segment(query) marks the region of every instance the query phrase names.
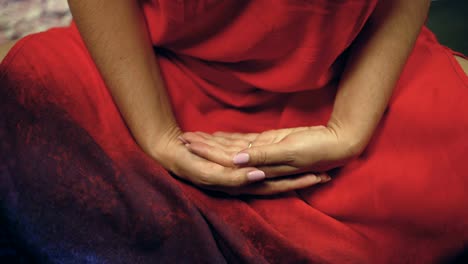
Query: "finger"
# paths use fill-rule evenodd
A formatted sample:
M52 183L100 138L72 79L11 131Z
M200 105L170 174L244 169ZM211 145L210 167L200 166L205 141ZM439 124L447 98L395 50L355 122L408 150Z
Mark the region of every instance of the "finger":
M173 171L178 177L189 181L202 188L214 190L221 188L239 188L242 186L247 185L259 181L264 180L265 174L253 167L237 168L230 168L211 162L191 153L187 150L186 156L182 151L182 156L175 171Z
M229 142L226 140L222 140L219 138L217 138L203 132L186 132L181 136L182 140L183 140L189 143L200 142L210 145L214 147L218 147L224 149L228 149L234 151L239 151L246 148L248 146L248 142L244 141L240 142Z
M323 178L327 177L321 174L317 175L318 174L307 173L309 174L304 174L277 180L264 181L241 187L238 191L237 189L238 194L263 195L271 195L291 191L305 188L313 186L317 184L323 183Z
M191 143L185 139L181 136L180 137L179 135L178 140L181 142L185 145Z
M325 183L330 181L332 180L331 176L327 173L321 173L319 174L318 174L321 179L321 183Z
M221 188L238 189L241 187L255 182L264 180L265 174L253 167L235 168L229 168L207 160L190 152L185 146L176 146L177 159L176 162L171 169L174 175L181 179L188 181L201 188L212 189L212 190Z
M260 166L255 166L260 170L264 172L265 172L266 178L274 178L286 176L297 175L295 174L305 173L306 171L297 167L289 165L279 164L281 165Z
M235 147L240 150L247 148L249 145L250 141L246 139L228 138L220 136L216 136L208 134L201 132L197 132L200 136L204 137L207 140L211 140L216 142L220 144L221 145L226 146Z
M250 166L272 165L281 164L285 164L287 165L295 161L295 152L287 145L280 142L273 144L259 146L255 146L244 150L238 153L233 157L232 161L235 165Z
M214 140L215 140L222 145L235 147L239 151L240 151L249 147L250 144L252 144L252 142L247 140L239 139L228 139L219 137L215 137Z
M256 166L256 168L266 173L266 178L275 178L305 173L313 171L315 173L321 172L325 172L327 170L322 169L319 167L315 166L311 168L312 167L304 168L300 168L295 166L289 165L285 165L279 164L281 165L260 166Z
M250 167L242 168L228 168L218 165L222 168L208 171L195 171L195 175L191 181L197 185L203 188L213 190L225 190L229 189L234 190L253 183L263 181L265 177L263 172L259 171L255 168ZM250 176L254 174L255 177Z
M226 151L225 149L207 144L204 142L193 142L193 143L186 145L187 149L191 152L205 159L227 167L233 167L232 161L232 157L235 152L233 151Z
M214 133L213 132L213 136L217 136L222 137L229 139L241 139L249 141L253 141L258 137L259 133L234 133L228 132L218 131Z
M198 142L206 140L205 139L205 138L195 132L186 132L181 135L181 138L190 143L199 141Z
M228 153L230 153L232 159L233 154L238 152L244 149L236 146L230 145L225 145L218 142L214 140L200 139L202 140L193 141L192 139L192 143L185 145L188 147L193 144L195 144L193 148L191 149L194 149L199 146L201 145L195 143L200 143L203 145L207 145L211 147L210 151L215 151L212 154L216 152L222 151ZM205 155L205 158L209 159L209 157ZM232 167L232 161L229 166ZM202 153L198 153L199 155L203 155Z
M208 140L211 140L213 138L212 135L209 134L204 132L198 131L194 133Z
M288 165L274 165L270 166L256 166L257 169L262 171L264 172L267 179L271 179L281 177L289 176L308 173L312 171L316 174L319 172L322 172L318 175L322 175L324 177L329 174L326 174L322 171L320 170L300 168L294 166Z

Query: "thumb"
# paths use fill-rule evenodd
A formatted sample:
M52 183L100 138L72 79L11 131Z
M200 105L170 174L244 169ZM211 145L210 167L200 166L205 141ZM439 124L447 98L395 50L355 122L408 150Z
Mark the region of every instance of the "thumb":
M236 165L246 165L251 166L270 165L275 164L288 163L294 160L290 152L285 149L284 144L278 143L273 144L252 147L244 150L236 154L233 158L233 163Z

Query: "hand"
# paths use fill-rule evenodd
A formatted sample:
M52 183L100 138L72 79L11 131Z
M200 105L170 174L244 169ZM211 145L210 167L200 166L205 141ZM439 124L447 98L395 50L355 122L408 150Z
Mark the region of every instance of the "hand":
M325 181L330 180L323 172L341 166L351 159L359 155L363 148L352 143L356 141L341 131L330 126L315 126L311 127L304 127L272 130L257 134L246 134L218 132L211 135L199 132L183 134L183 138L188 142L188 149L199 156L225 166L252 166L264 172L267 178L322 172L318 174ZM247 147L251 143L251 148Z
M276 181L263 182L264 176L255 167L245 166L241 168L233 166L224 166L201 157L189 151L185 144L184 140L179 139L181 134L180 129L173 129L173 131L166 133L158 140L158 144L152 148L150 155L158 161L162 166L171 171L179 177L192 183L201 188L218 191L233 195L247 194L256 195L269 195L292 190L298 188L304 188L320 182L320 178L316 177L312 174L297 178L293 177Z

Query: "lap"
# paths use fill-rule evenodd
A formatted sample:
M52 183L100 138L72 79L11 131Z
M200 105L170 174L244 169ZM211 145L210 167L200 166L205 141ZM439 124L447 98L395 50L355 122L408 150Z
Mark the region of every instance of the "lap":
M380 132L366 154L355 166L344 169L341 176L322 190L309 190L302 192L302 196L308 203L300 203L284 199L252 201L252 208L247 209L240 201L230 201L229 208L217 200L204 197L208 202L197 204L197 209L184 195L175 180L162 168L141 153L129 133L105 85L76 32L67 28L34 35L17 43L14 56L1 66L0 83L0 112L9 114L9 121L0 123L0 133L6 140L7 153L13 153L12 161L4 162L16 173L15 178L3 181L13 181L23 195L18 201L11 201L11 205L20 203L22 213L37 221L36 226L45 230L33 230L38 233L50 231L48 224L68 224L69 228L56 233L59 237L71 237L77 233L87 235L92 230L106 241L114 241L113 232L129 232L125 226L132 225L133 240L151 243L150 236L159 241L175 237L179 249L187 242L182 236L194 238L211 237L210 233L192 234L198 230L208 230L199 210L224 225L222 210L231 215L232 230L240 230L246 219L261 220L255 210L265 213L267 219L287 237L288 241L270 234L273 241L294 242L295 228L290 229L288 224L298 220L296 216L303 216L302 224L314 234L321 234L325 237L343 237L343 241L352 242L354 232L347 228L346 218L357 223L355 228L366 234L366 223L374 224L376 230L388 223L401 226L393 244L401 243L416 230L422 234L432 231L434 235L453 243L453 237L462 237L466 226L451 221L465 217L466 195L462 193L465 167L464 133L467 127L460 126L447 133L453 126L452 122L468 123L461 115L466 104L461 98L462 89L440 96L445 90L444 86L426 81L428 88L400 89ZM268 213L280 205L291 207L290 222L282 215ZM98 240L86 241L72 242L81 245L85 244L92 250L102 245ZM414 77L409 73L402 82L411 83ZM451 222L451 230L438 230L436 226L444 227ZM158 233L158 230L173 230L180 235L172 236L170 231ZM235 212L244 212L243 218L236 218ZM310 238L299 233L297 240ZM87 223L88 230L83 230L82 223ZM194 222L199 229L190 230ZM377 235L369 238L386 240ZM111 228L105 224L110 221L114 224ZM433 217L433 211L438 212L438 218ZM126 234L118 237L125 239L130 237ZM450 139L438 142L440 137ZM34 208L41 208L37 215Z
M133 140L113 102L112 98L74 28L63 28L28 36L18 42L0 68L0 152L0 207L14 226L17 236L27 239L28 246L49 261L84 263L91 257L99 262L118 263L138 259L142 263L152 263L156 259L169 262L168 258L173 258L178 262L187 262L191 256L210 256L212 262L220 262L220 253L206 251L202 254L203 249L192 247L192 242L183 238L190 237L205 249L214 248L213 241L201 240L210 235L205 228L205 220L199 215L191 202L181 195L179 183L165 170L141 151ZM151 254L144 253L151 247L155 249ZM175 251L185 247L185 253Z
M51 112L53 108L61 112L76 123L102 147L120 159L124 159L123 146L132 146L133 152L138 150L116 107L108 90L93 63L76 29L71 27L58 29L30 36L18 42L16 46L16 55L0 68L7 73L7 78L0 81L9 82L11 87L15 87L17 96L24 105L36 111ZM428 163L421 161L420 166L414 166L418 158L410 153L414 145L420 149L418 153L427 152L422 157L427 160L443 160L447 153L444 149L449 142L451 144L461 139L450 135L462 135L468 123L463 107L466 105L462 93L467 91L446 92L446 88L439 83L431 83L429 77L415 77L413 72L407 70L403 77L401 86L412 86L411 89L397 89L396 98L390 105L388 115L384 121L385 127L377 132L376 139L382 138L369 147L374 158L367 160L366 164L383 163L391 156L392 161L400 165L385 169L397 175L409 175L409 168L424 170ZM440 162L437 168L432 170L440 173L458 165L447 162ZM387 156L380 154L395 147L392 142L398 142L399 153L387 152ZM420 67L421 61L413 58L408 64L418 65L411 68ZM421 63L435 66L424 69L435 71L438 63ZM461 155L463 144L458 142L457 156ZM418 83L425 84L424 89L411 83L418 78ZM394 184L384 184L392 187L399 190L399 182L395 181ZM373 174L383 167L371 165ZM413 145L419 139L431 144ZM450 86L455 83L452 77L446 76L452 82L442 81ZM443 141L436 139L443 135L447 140ZM455 122L462 122L458 127L452 127ZM426 53L419 55L430 60ZM327 208L333 203L327 203ZM424 76L431 76L429 72ZM431 177L437 174L431 173Z
M2 93L8 94L31 111L42 111L46 112L51 108L60 110L72 120L76 121L89 133L105 144L119 145L123 144L128 145L134 143L108 90L78 33L76 27L66 27L64 28L57 28L44 32L30 35L20 40L11 48L10 52L0 66L0 82L2 86ZM121 133L114 134L116 130Z
M16 53L10 60L1 66L0 70L9 73L0 81L9 82L22 102L29 107L41 108L54 106L62 111L79 124L102 145L111 149L123 144L128 146L135 144L116 107L109 92L92 61L76 29L71 27L58 29L30 36L18 42L14 49ZM414 136L407 137L408 133L415 130L415 124L425 131L433 124L438 125L431 128L430 136L440 135L460 119L464 123L453 130L458 134L466 128L462 125L467 123L463 110L462 93L467 91L446 92L446 88L438 83L430 83L430 78L416 77L409 70L402 78L402 86L414 86L409 89L397 89L396 95L397 99L390 104L389 114L385 122L390 124L388 129L384 129L382 133L392 132L385 138L388 143L389 137L398 138L401 146L410 146ZM419 83L428 83L423 90L412 84L416 78L420 78ZM432 150L436 147L443 149L445 141L431 143ZM420 65L420 60L409 61L409 64ZM438 63L433 63L435 67L429 67L424 69L435 71ZM444 80L443 84L453 84ZM434 102L438 102L438 107L434 107ZM455 78L447 76L450 81ZM460 103L453 103L456 99ZM426 72L426 76L432 75ZM422 63L428 65L432 63Z
M428 37L419 39L401 77L388 108L367 149L362 156L337 172L337 177L328 185L313 191L306 190L301 194L317 208L329 215L349 219L360 219L360 221L377 222L387 220L405 224L400 229L402 236L406 236L408 230L418 230L424 233L434 232L443 222L453 223L450 230L440 231L447 237L467 238L468 224L458 219L467 219L468 196L466 192L468 181L464 175L468 167L464 161L468 155L468 143L466 136L468 129L468 85L467 78L462 76L452 52ZM433 212L439 212L435 218Z

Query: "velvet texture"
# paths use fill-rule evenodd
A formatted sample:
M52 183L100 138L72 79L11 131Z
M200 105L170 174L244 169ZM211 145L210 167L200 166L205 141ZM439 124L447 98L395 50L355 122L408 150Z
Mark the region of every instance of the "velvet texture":
M468 244L468 139L468 79L453 57L453 52L439 44L430 31L424 28L419 37L383 119L366 151L357 159L332 173L335 178L328 184L266 198L250 197L231 197L201 190L178 180L138 148L89 55L74 25L29 36L18 42L0 66L0 193L2 212L15 239L38 261L56 263L393 263L426 263L443 261L461 252ZM338 79L346 59L347 49L362 28L375 6L375 1L162 1L145 3L145 13L158 59L178 122L184 130L249 132L285 127L325 124L331 111Z

